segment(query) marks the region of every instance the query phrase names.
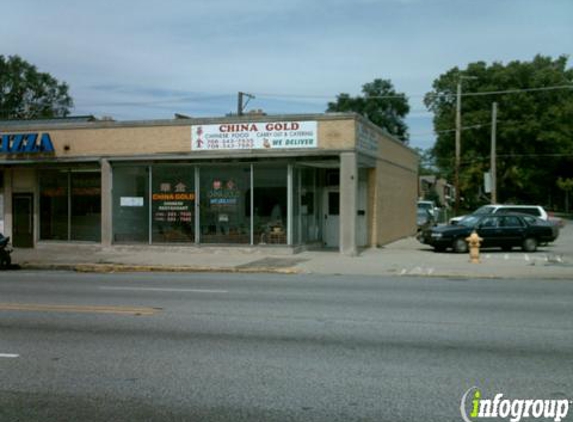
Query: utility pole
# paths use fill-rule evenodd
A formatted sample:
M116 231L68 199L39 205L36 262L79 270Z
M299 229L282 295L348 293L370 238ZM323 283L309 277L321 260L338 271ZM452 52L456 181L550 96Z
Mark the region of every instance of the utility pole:
M242 92L238 92L238 96L237 113L238 116L242 116L244 114L244 110L250 99L254 99L255 97L256 96L246 93ZM243 104L243 101L244 97L248 97L247 102Z
M491 141L490 169L491 185L491 203L496 205L497 201L497 188L496 165L496 136L497 114L497 102L493 102L492 107L492 118Z
M456 121L455 144L455 178L454 182L455 194L454 215L458 215L460 202L460 182L459 178L461 155L461 88L461 76L457 84L456 107Z
M456 121L455 144L455 197L454 214L457 215L459 210L461 193L460 190L460 173L461 151L461 108L462 86L462 79L478 79L474 76L466 76L460 75L457 86L456 103Z

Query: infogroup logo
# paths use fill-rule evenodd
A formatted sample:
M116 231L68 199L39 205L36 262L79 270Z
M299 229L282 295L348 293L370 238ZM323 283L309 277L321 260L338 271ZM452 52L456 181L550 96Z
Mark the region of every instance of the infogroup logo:
M567 415L572 401L565 399L504 399L504 395L501 393L494 394L493 399L486 399L479 388L474 386L466 391L462 397L460 409L461 415L465 422L473 422L483 419L493 418L502 419L509 419L510 422L518 422L524 419L542 419L547 420L551 419L556 422L563 420Z

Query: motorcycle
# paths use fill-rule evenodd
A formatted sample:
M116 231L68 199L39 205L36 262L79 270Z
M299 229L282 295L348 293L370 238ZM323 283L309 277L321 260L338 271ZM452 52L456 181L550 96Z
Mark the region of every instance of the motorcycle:
M11 254L13 250L10 241L10 236L6 237L0 234L0 268L5 269L9 268L11 264L11 258L10 254Z

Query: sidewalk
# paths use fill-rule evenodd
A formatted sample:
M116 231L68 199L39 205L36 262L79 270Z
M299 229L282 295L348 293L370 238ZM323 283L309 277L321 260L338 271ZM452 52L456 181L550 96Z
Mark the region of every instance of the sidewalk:
M431 247L420 244L415 238L407 238L390 244L380 249L368 249L355 258L340 256L329 256L323 252L309 252L304 255L310 260L298 265L304 272L330 274L396 275L401 276L434 276L458 278L515 278L519 279L532 278L565 279L573 280L573 255L557 254L552 246L546 247L533 254L526 254L517 249L509 253L496 250L482 251L481 262L477 264L469 263L469 254L457 254L449 252L435 253Z
M495 250L482 252L482 263L470 264L468 254L436 253L429 247L421 244L414 238L402 239L378 249L366 249L355 257L344 256L335 251L308 251L297 254L286 254L284 250L271 248L266 249L236 248L156 246L115 246L107 248L89 244L70 244L44 243L33 249L16 249L12 255L13 263L24 269L55 270L70 270L90 272L147 271L224 272L258 272L291 274L306 273L336 275L425 276L461 278L537 278L573 280L573 225L568 225L555 243L532 254L525 254L517 249L509 253Z

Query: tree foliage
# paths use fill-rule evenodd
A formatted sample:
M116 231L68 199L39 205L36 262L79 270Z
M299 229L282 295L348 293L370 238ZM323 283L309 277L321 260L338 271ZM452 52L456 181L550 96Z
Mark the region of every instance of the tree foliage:
M0 54L0 119L28 119L62 117L67 116L74 103L68 93L68 85L58 81L48 73L39 72L36 67L17 56L4 57Z
M573 69L567 67L567 56L562 56L556 59L537 55L531 62L513 61L506 64L495 62L489 65L482 61L469 64L466 69L452 68L433 82L433 91L425 95L425 103L428 109L434 113L434 129L438 135L433 151L438 167L452 179L454 170L456 90L458 81L462 80L462 118L460 190L468 206L474 206L482 195L483 172L489 171L490 161L491 117L492 103L498 102L497 135L497 158L498 200L502 202L524 202L550 205L559 193L556 184L557 177L573 177L573 89L567 88L546 90L537 88L573 86ZM509 90L516 91L506 93L479 95L472 94ZM470 75L473 79L459 79Z
M351 97L349 94L343 93L337 95L336 101L328 103L327 112L355 112L364 116L377 125L383 128L390 134L398 138L406 143L408 139L408 131L404 119L410 110L407 98L405 94L396 92L390 80L376 79L375 80L362 86L362 96Z
M565 192L565 210L568 214L570 210L569 205L569 196L571 191L573 191L573 178L564 179L560 177L559 177L557 181L557 186L562 190Z
M417 147L413 147L414 151L419 155L419 161L418 172L420 176L429 175L435 175L439 176L439 172L436 167L435 158L432 149L424 149Z

